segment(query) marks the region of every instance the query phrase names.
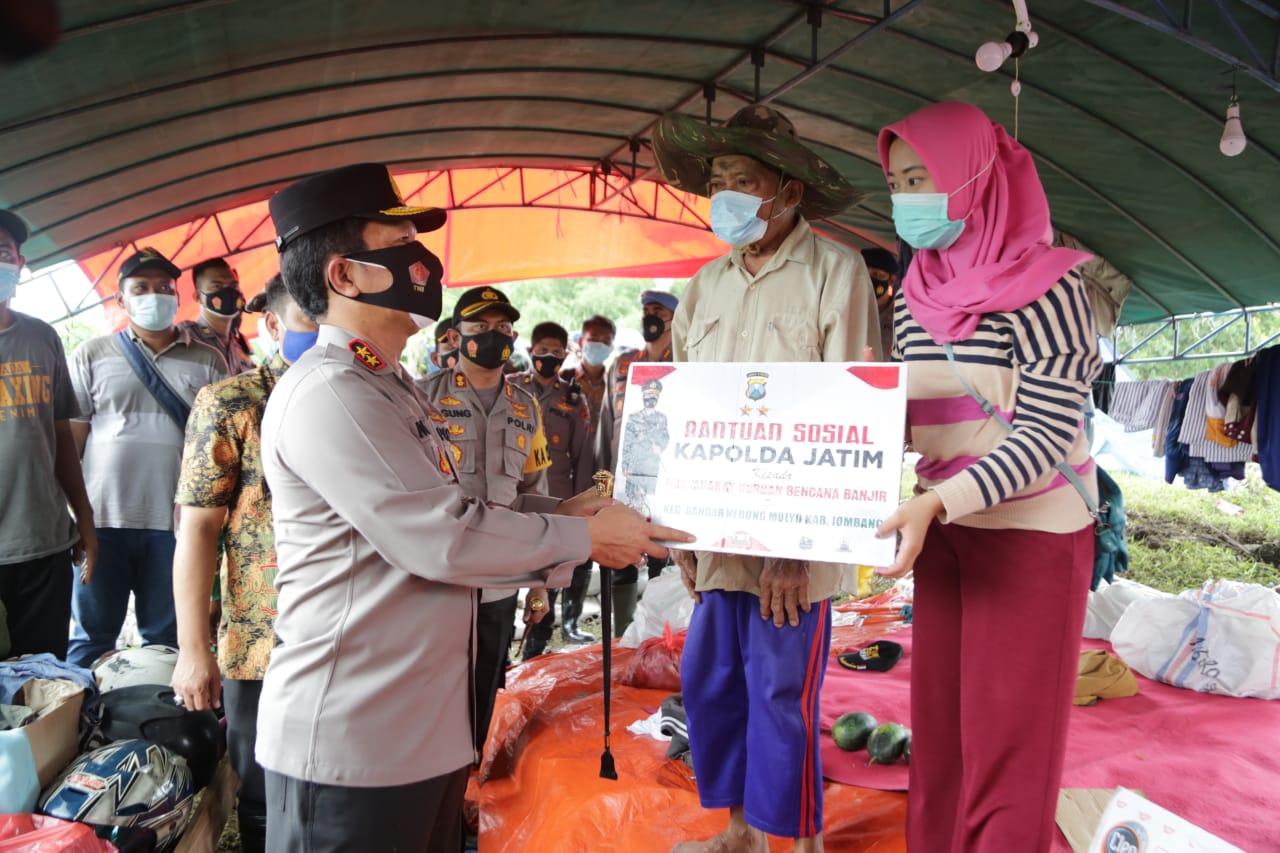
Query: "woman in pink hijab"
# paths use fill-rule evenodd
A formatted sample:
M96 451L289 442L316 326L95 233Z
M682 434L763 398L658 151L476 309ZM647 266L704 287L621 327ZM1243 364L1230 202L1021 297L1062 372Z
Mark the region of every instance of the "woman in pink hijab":
M1054 466L1066 461L1096 500L1094 467L1082 428L1082 407L1100 367L1093 314L1077 266L1089 255L1053 247L1048 202L1029 153L974 105L943 102L923 109L880 131L879 154L892 195L895 230L915 251L895 304L895 348L908 365L910 442L921 455L916 493L883 523L878 535L901 534L896 561L880 572L894 578L915 571L912 685L912 746L907 835L912 853L1049 850L1094 550L1091 518L1081 495Z

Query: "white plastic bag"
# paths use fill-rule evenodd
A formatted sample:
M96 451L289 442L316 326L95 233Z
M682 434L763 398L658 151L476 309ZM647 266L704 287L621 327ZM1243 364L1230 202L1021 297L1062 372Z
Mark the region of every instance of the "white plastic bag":
M1209 581L1199 590L1187 590L1177 597L1155 597L1139 599L1128 606L1112 633L1111 640L1117 654L1125 663L1146 677L1197 691L1241 697L1280 698L1280 595L1268 587L1229 581Z
M1145 598L1160 597L1177 598L1172 595L1133 581L1118 578L1109 584L1105 579L1099 581L1098 589L1089 593L1083 634L1085 638L1109 640L1115 627L1123 613L1134 601Z
M620 647L637 648L646 639L663 636L665 625L670 622L673 633L688 628L695 603L684 586L678 567L668 566L659 577L649 580L639 601L632 622L618 642Z

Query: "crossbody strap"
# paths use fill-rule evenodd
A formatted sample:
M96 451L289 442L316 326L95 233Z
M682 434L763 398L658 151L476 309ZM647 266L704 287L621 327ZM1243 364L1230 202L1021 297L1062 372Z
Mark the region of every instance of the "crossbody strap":
M1013 431L1014 427L998 410L969 383L957 367L952 344L944 342L943 349L954 375L968 394L981 406L982 410L1008 430ZM1077 473L1064 461L1054 466L1072 485L1081 496L1091 517L1097 522L1101 522L1098 505ZM1086 420L1086 435L1091 441L1092 425L1092 411L1091 401L1086 400L1085 410Z
M185 430L191 408L169 387L151 361L140 350L126 329L118 332L117 337L124 355L135 373L160 406L181 429Z

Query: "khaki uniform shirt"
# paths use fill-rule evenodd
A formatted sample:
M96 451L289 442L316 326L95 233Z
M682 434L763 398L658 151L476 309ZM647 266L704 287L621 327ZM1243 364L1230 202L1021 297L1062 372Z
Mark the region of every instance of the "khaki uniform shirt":
M503 382L491 411L486 412L480 398L459 365L453 370L438 371L416 382L417 386L444 419L442 423L460 485L465 495L508 508L523 494L548 495L546 470L551 466L541 412L535 397L522 387ZM482 600L486 602L510 598L516 591L504 589L485 590Z
M248 345L237 327L229 339L225 340L210 326L204 322L202 315L194 319L178 323L179 330L188 333L193 338L217 350L223 357L226 363L228 376L234 376L253 369L255 365L246 349Z
M451 772L474 761L471 714L476 587L564 586L591 549L585 519L519 513L465 496L454 477L450 451L434 429L441 421L403 369L342 329L322 324L317 343L284 374L271 394L262 425L263 464L272 495L278 567L277 645L264 681L258 720L257 758L266 769L322 784L368 787L403 785ZM517 506L551 508L551 500L523 497Z
M681 362L776 362L861 361L864 347L870 346L878 359L881 355L879 318L870 277L859 253L817 236L803 218L754 277L746 270L740 248L707 264L690 281L673 320L674 361ZM698 590L745 591L758 594L763 558L698 551ZM840 591L845 566L814 562L810 570L809 592L811 601L821 601Z
M530 374L526 372L507 379L536 397L541 412L551 461L547 474L548 491L550 495L559 499L567 499L592 486L595 470L592 443L593 431L588 402L583 392L576 383L557 378L545 387Z

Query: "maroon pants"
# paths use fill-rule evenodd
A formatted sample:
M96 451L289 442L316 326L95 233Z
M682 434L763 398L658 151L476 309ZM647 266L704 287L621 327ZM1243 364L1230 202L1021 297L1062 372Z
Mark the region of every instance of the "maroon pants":
M1047 851L1050 846L1094 551L1092 527L1068 535L1018 530L986 530L933 522L914 570L915 585L911 693L912 748L906 836L910 853L1008 853L1012 851Z

